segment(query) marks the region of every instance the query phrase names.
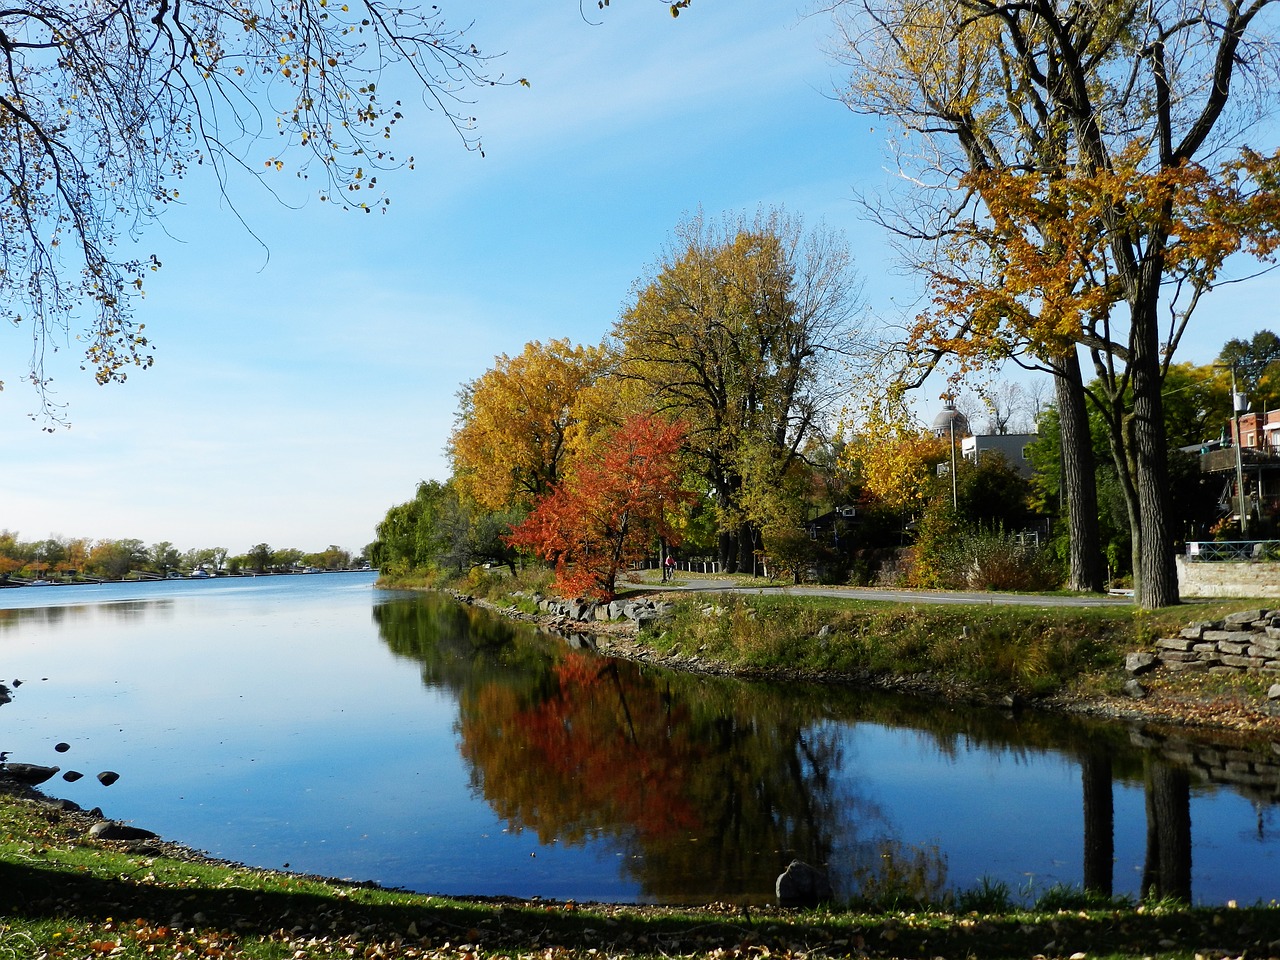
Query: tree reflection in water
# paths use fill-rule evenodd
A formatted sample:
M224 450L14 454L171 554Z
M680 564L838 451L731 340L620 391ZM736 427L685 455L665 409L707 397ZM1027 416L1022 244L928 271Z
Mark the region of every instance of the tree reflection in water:
M920 865L937 851L902 851L886 856L888 823L880 810L848 789L855 779L836 775L843 765L837 728L826 721L823 703L804 690L692 677L607 659L569 647L563 639L522 628L436 596L412 604L390 604L375 608L384 641L395 653L420 660L425 684L450 687L458 697L460 748L470 767L473 785L513 831L533 830L543 843L577 843L605 837L621 850L626 867L654 900L735 899L767 890L793 857L824 865L858 856L860 881L883 888L882 872L901 884L916 876L935 878L946 871L940 863ZM853 872L845 870L845 894Z
M924 706L906 698L834 687L755 683L687 675L597 656L551 636L437 595L374 607L382 639L395 654L419 661L426 685L446 688L457 698L459 745L474 788L513 832L532 831L544 845L607 841L651 900L662 902L758 899L792 858L826 867L839 897L938 899L947 888L947 856L933 844L908 844L895 835L892 814L860 792L859 757L847 756L845 732L861 722L906 729L952 758L977 747L1024 759L1049 753L1078 758L1082 791L1082 877L1086 888L1110 895L1115 867L1113 784L1145 785L1149 825L1143 890L1190 899L1190 783L1186 769L1132 743L1129 729L1043 716Z

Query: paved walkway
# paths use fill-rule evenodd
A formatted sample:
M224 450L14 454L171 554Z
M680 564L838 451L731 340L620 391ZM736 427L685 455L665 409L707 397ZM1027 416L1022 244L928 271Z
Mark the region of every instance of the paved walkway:
M977 592L926 590L896 590L855 587L827 587L786 585L770 586L738 586L727 580L687 578L677 575L675 582L670 584L647 580L628 581L632 586L675 591L753 594L781 594L795 596L814 596L902 603L989 605L1012 605L1050 607L1109 607L1132 606L1133 598L1128 595L1043 595L997 592Z

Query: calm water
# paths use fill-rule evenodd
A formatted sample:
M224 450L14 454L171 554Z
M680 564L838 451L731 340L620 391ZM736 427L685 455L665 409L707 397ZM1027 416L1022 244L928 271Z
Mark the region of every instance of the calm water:
M1083 882L1086 866L1112 878L1115 892L1134 894L1152 877L1187 877L1197 902L1270 900L1280 895L1277 759L1270 744L1224 747L1120 727L926 707L912 701L825 688L761 686L686 676L615 662L439 598L377 592L366 573L0 590L0 680L10 684L13 701L0 707L0 746L13 760L58 765L87 775L74 784L55 777L43 789L228 859L432 892L648 902L770 901L774 878L793 856L827 864L839 893L899 889L918 894L1000 880L1018 892ZM1086 854L1085 819L1114 838L1114 851ZM92 776L103 769L120 772L119 782L105 788ZM1148 807L1173 813L1148 827ZM1221 785L1219 770L1233 770L1237 785Z

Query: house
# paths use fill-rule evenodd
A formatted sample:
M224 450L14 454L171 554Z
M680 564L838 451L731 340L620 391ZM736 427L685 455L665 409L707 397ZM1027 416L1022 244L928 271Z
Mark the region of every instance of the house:
M1263 413L1242 413L1230 426L1230 435L1233 443L1239 444L1242 448L1265 451L1272 455L1280 454L1280 408Z
M1242 504L1246 519L1245 532L1251 537L1275 531L1280 517L1280 408L1262 413L1243 413L1229 422L1221 442L1205 444L1201 449L1200 468L1202 474L1221 483L1219 502L1223 518L1240 524Z

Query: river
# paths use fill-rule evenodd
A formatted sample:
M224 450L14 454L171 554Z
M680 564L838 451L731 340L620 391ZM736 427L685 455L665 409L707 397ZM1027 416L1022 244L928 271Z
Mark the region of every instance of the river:
M775 877L794 856L827 867L840 896L896 893L919 897L996 882L1025 897L1085 882L1131 896L1153 882L1206 903L1270 901L1280 893L1277 752L1270 743L1200 743L1174 732L1024 714L1016 716L833 688L695 677L598 657L587 648L434 595L409 595L375 589L372 574L355 573L0 590L0 676L13 699L0 707L0 747L12 761L58 765L62 772L41 789L229 860L436 893L650 903L769 902ZM110 787L96 779L104 770L120 774Z

